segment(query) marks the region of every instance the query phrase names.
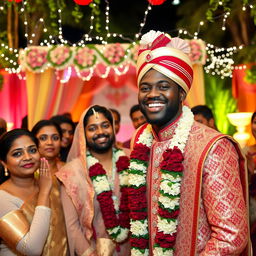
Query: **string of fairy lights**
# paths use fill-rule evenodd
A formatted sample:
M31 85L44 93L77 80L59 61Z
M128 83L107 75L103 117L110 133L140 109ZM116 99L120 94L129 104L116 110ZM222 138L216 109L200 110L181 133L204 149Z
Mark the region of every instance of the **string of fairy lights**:
M135 35L133 39L126 36L120 33L111 32L109 24L110 24L110 12L109 1L105 0L106 7L105 8L105 36L92 36L95 28L95 19L93 9L97 6L94 2L90 18L89 31L83 35L81 39L76 43L71 43L63 37L62 14L61 8L57 8L58 16L57 20L58 28L58 36L49 35L48 38L40 42L40 46L45 46L50 47L57 44L62 46L67 45L75 47L85 47L86 44L96 40L103 45L101 52L103 53L111 37L115 38L117 37L127 41L135 45L141 36L149 14L153 7L153 6L149 4L144 12L144 16L139 26L139 31ZM232 71L234 67L233 55L243 48L243 46L224 48L215 46L209 43L206 43L207 62L204 66L205 72L213 75L217 75L223 78L228 77L232 77ZM27 6L27 0L23 0L19 11L23 17L25 33L24 35L27 41L27 47L32 46L35 38L37 29L40 23L43 27L43 33L47 33L48 29L43 18L39 19L33 31L29 36ZM199 22L197 31L193 33L188 32L187 30L182 28L177 30L179 38L180 37L195 39L199 39L201 29L207 21L201 21ZM21 69L17 61L2 52L0 56L7 62L8 62L14 67L5 69L10 73L20 73ZM222 25L221 30L226 31L226 21L230 15L230 11L228 11L213 19L218 19L222 18ZM19 57L19 49L14 49L2 43L1 47L9 51L10 54L17 58ZM116 75L120 75L127 71L127 67L122 66L121 69L115 68ZM255 6L249 4L243 5L242 10L245 11L249 8L251 9ZM109 69L107 68L105 74L97 74L104 78L109 73ZM0 13L5 10L6 6L2 5L0 7ZM130 52L129 48L124 57L125 59ZM239 66L239 69L246 68L246 64L242 66ZM219 1L219 5L221 6L223 2ZM57 0L57 4L59 7L59 3ZM94 70L98 73L100 71Z

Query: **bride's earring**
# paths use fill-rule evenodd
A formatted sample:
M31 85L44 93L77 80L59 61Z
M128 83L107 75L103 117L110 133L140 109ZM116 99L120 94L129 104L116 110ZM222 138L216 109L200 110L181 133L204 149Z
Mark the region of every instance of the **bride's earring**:
M8 170L5 166L4 170L5 176L8 176Z

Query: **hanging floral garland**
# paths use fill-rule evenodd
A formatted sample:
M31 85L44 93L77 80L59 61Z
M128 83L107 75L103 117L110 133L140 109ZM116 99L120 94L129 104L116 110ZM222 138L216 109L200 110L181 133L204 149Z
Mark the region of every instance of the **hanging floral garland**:
M26 52L26 60L27 66L30 71L39 72L47 66L47 50L44 48L32 47L27 51Z
M177 232L177 220L179 212L180 189L180 185L182 177L183 165L183 153L194 119L190 109L185 106L183 108L183 114L179 121L172 140L163 154L163 159L160 165L160 170L161 176L158 203L157 230L153 247L153 255L162 256L171 256L173 255ZM149 255L149 238L147 214L147 210L146 181L150 150L153 140L151 126L148 125L140 136L130 156L131 160L129 171L129 182L130 186L129 193L129 200L131 223L131 244L132 248L131 253L132 256L145 256Z
M97 56L96 58L95 52L92 48L86 47L79 47L75 50L74 65L80 70L84 70L88 69L96 64Z
M63 69L72 62L73 52L71 48L66 46L54 46L48 51L47 58L47 59L51 65L57 69Z
M89 175L91 178L95 191L97 195L97 199L100 205L102 215L106 229L109 235L115 242L120 243L126 240L128 236L129 232L129 222L128 193L128 176L129 158L125 155L123 151L119 149L113 149L114 159L117 159L116 164L116 169L119 176L120 190L121 192L120 205L115 204L113 197L113 192L105 170L98 160L92 156L88 151L87 154L87 163L89 170ZM114 183L114 179L112 182Z

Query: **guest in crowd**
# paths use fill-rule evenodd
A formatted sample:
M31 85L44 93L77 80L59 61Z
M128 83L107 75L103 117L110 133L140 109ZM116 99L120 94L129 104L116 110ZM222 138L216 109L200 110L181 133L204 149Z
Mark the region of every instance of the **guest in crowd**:
M28 115L24 116L22 119L21 128L24 129L28 129Z
M67 117L63 115L55 115L57 116L53 116L50 120L54 121L55 122L60 126L62 133L61 145L60 152L60 160L64 162L66 162L67 157L73 140L74 131L75 129L75 125L72 120Z
M60 169L64 164L64 162L60 161L59 158L60 148L61 146L62 132L58 124L50 120L42 120L35 124L35 125L32 129L32 133L36 136L39 141L39 152L41 156L46 158L48 161L52 175Z
M195 121L199 122L207 126L216 130L217 130L217 126L216 128L214 117L212 111L208 106L204 105L198 105L191 108L191 110L194 115L194 117Z
M0 117L0 135L1 135L5 132L7 131L7 122L5 121L6 120Z
M4 134L0 139L0 159L6 169L10 174L10 179L0 185L0 196L1 200L0 215L0 255L4 256L23 255L66 255L67 249L66 243L62 236L63 223L58 222L59 214L59 206L54 199L55 195L51 192L52 186L52 179L47 160L43 157L40 164L40 156L37 145L38 141L31 132L21 129L15 129ZM38 178L35 178L34 174L39 167Z
M38 147L40 155L45 158L48 162L50 171L53 179L52 195L54 195L54 199L58 208L59 213L58 214L57 224L61 226L59 230L63 245L67 245L66 229L63 223L65 222L64 217L60 196L60 184L56 178L55 173L65 164L59 160L59 155L61 142L62 134L60 127L54 122L50 120L42 120L37 122L32 129L32 132L39 142L39 146Z
M139 128L139 127L145 123L146 123L146 119L142 112L141 113L140 106L138 104L133 106L132 106L130 110L130 117L133 125L135 129ZM131 138L123 143L123 147L131 149L130 148Z
M250 209L250 217L251 233L251 237L253 249L253 255L256 255L256 143L254 143L254 144L245 148L244 151L246 155L247 159L247 163L249 179L249 189ZM256 112L254 112L251 119L251 129L253 137L256 139Z
M3 165L0 162L0 184L7 180L9 177L8 172L5 172L4 169ZM7 124L5 120L6 119L0 118L0 136L7 131Z
M71 255L97 255L114 256L112 255L126 256L130 255L130 248L127 241L129 230L129 218L127 182L126 176L129 163L129 159L125 155L124 151L115 147L115 139L112 113L104 107L96 105L91 107L83 113L76 129L72 146L68 158L68 163L56 174L62 183L61 194L64 210L69 240L69 244Z

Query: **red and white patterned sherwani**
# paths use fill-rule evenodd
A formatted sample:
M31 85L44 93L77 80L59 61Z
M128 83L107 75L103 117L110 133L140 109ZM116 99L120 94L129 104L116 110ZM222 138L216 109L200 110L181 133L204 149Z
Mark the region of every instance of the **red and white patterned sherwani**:
M178 219L178 226L177 237L175 247L175 255L180 256L191 256L198 255L202 256L235 255L249 255L246 247L248 243L248 223L246 201L247 201L246 172L244 166L244 159L237 145L232 139L194 121L184 152L184 171L181 186L180 211ZM159 166L162 160L162 154L168 145L173 136L178 120L177 120L156 135L153 131L154 139L151 149L150 161L148 169L147 181L148 215L150 242L150 255L152 255L152 247L156 233L157 217L157 205L159 194L160 174L160 170ZM136 131L135 142L146 126L146 124Z

